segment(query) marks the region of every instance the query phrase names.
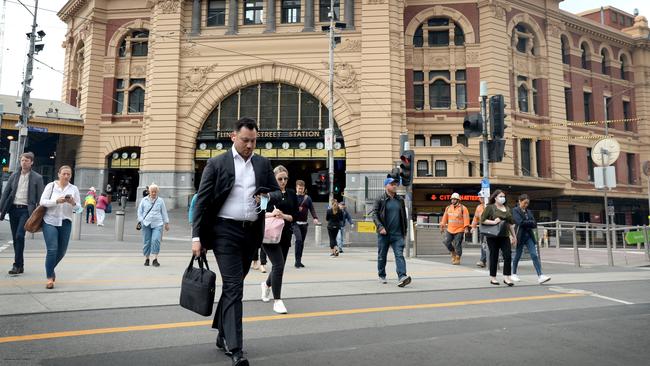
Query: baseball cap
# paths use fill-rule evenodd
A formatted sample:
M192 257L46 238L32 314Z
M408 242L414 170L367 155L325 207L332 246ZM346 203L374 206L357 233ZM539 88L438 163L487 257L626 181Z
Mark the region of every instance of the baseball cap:
M397 182L399 186L399 181L391 177L386 177L388 178L385 178L384 182L384 186L385 186L394 182Z
M479 191L477 194L478 197L481 198L485 198L483 191Z
M458 193L454 193L451 195L451 199L460 199L460 195Z

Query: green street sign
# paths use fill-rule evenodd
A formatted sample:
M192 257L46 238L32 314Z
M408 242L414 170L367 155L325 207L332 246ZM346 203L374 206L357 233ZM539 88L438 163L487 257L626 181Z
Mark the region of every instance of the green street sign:
M643 231L631 231L626 233L625 238L626 241L628 245L635 245L640 243L644 243L644 235Z

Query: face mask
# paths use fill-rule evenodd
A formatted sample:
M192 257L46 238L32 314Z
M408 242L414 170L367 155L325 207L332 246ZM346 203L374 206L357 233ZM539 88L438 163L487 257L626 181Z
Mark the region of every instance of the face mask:
M497 196L496 201L501 204L505 204L506 200L506 197L498 197Z
M260 210L266 210L269 201L269 197L265 195L261 195L260 200Z

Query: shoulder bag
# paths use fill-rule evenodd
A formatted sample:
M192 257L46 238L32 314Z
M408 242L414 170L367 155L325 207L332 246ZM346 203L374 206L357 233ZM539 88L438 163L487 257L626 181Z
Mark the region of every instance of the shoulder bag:
M147 212L143 218L143 221L151 211L153 208L157 200L157 197L152 204L150 208ZM142 226L142 224L139 220L138 223L136 225L136 230L141 230Z
M39 204L34 210L25 223L24 226L25 231L32 233L38 232L42 230L43 219L47 209L46 207ZM52 183L51 193L49 199L51 199L53 192L55 182Z
M188 267L183 274L180 297L180 304L182 307L204 316L210 316L213 308L215 293L216 274L209 269L208 262L204 253L197 257L193 255ZM193 265L195 258L199 264L199 268L195 268Z
M506 221L502 220L498 224L494 225L480 224L480 234L483 235L488 238L492 238L500 236L500 235L505 228Z

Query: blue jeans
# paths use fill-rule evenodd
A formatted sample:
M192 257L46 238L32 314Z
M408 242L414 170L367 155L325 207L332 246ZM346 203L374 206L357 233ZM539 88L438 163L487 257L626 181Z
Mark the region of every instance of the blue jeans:
M337 236L337 244L340 250L343 250L345 237L345 227L343 226L342 225Z
M64 219L61 226L54 226L44 222L42 228L47 250L45 265L47 279L56 277L54 270L66 253L68 247L71 231L71 220Z
M405 245L404 238L399 234L390 234L384 235L378 234L378 274L380 278L386 278L386 274L385 270L387 259L387 255L389 247L392 247L395 258L396 266L396 271L399 279L400 279L406 276L406 262L403 253Z
M26 208L17 208L12 205L9 211L10 226L12 234L15 260L14 258L14 266L18 268L23 268L24 264L25 231L24 226L29 216L28 209Z
M162 232L163 226L153 227L153 228L149 225L142 225L143 241L143 255L147 258L150 254L157 255L160 250L160 244L162 236Z
M538 276L542 275L541 264L539 258L537 254L535 241L532 238L528 237L523 243L517 242L516 252L513 260L512 269L512 273L517 274L518 263L522 255L523 249L525 245L528 248L534 267Z

